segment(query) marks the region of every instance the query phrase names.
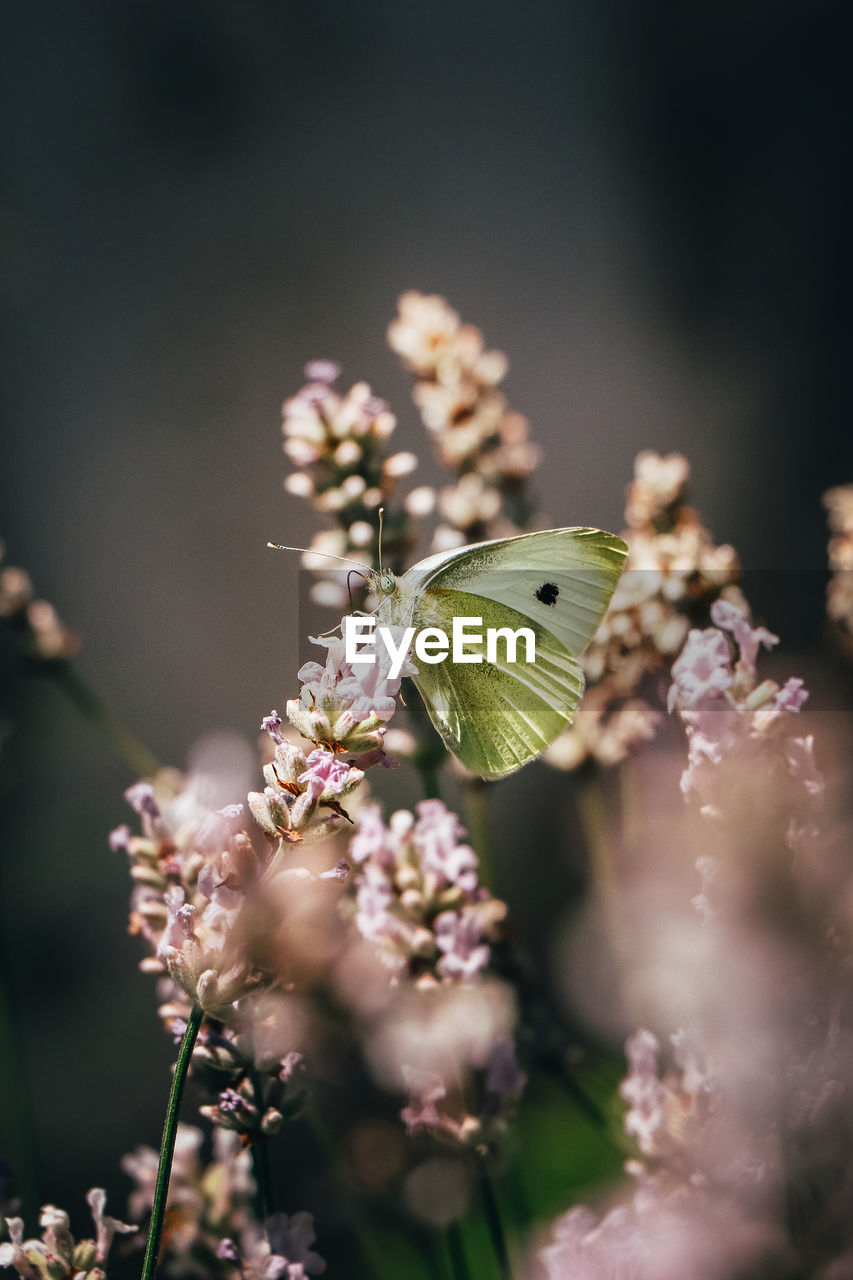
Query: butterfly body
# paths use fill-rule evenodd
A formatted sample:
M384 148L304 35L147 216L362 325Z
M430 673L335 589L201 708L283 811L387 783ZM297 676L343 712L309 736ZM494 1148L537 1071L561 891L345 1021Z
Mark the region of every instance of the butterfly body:
M386 573L375 576L374 586L379 599L377 621L393 627L436 628L449 635L455 618L479 619L483 630L529 630L535 638L534 661L514 660L508 643L490 662L475 641L464 646L465 659L419 665L414 682L444 743L472 772L489 780L507 776L537 756L567 726L583 694L584 680L578 661L601 622L624 565L627 549L620 538L594 528L566 528L539 532L462 547L428 557L399 577Z

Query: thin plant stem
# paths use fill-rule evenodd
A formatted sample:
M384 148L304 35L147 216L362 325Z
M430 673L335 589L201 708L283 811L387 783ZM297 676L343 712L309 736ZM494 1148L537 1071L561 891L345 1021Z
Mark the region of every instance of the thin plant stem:
M169 1095L161 1145L148 1238L141 1276L141 1280L152 1280L157 1267L178 1124L180 1105L196 1040L204 1015L200 1006L194 1004L180 1046Z
M118 756L127 764L137 777L149 777L156 773L160 763L149 750L114 714L68 662L58 662L46 665L45 670L85 719L97 729Z
M466 1257L460 1221L454 1220L447 1224L445 1235L450 1268L453 1280L471 1280L471 1274Z
M522 1235L526 1234L533 1219L533 1212L526 1186L519 1152L516 1150L513 1158L509 1164L505 1176L504 1185L512 1216L517 1229Z
M625 926L624 908L614 859L619 839L608 811L609 807L604 788L605 781L599 768L588 767L575 774L575 796L583 834L587 847L595 894L600 908L605 938L616 968L622 1002L632 1025L640 1025L642 1018L633 1008L635 1004L632 961L627 948L628 931Z
M372 1280L378 1280L384 1269L381 1258L373 1242L352 1190L336 1159L333 1139L328 1127L323 1119L315 1099L305 1112L305 1117L316 1142L327 1161L344 1211L351 1225L352 1232L368 1274Z
M502 1280L513 1280L506 1240L504 1233L500 1208L494 1186L486 1166L484 1156L476 1155L478 1177L486 1222L493 1250L497 1260Z
M426 799L440 799L439 768L429 765L421 765L420 772Z
M469 781L466 790L466 812L469 840L478 857L479 869L479 881L495 891L494 863L492 856L487 800L489 784L479 779Z
M502 1280L513 1280L499 1204L487 1169L482 1156L475 1156L488 1234L499 1265ZM473 806L473 816L468 817L472 842L480 860L481 870L488 865L489 853L485 803L485 786L474 784L469 789L469 804ZM454 1280L469 1280L470 1276L465 1257L458 1223L450 1223L447 1232L447 1242L454 1273ZM419 768L427 798L439 798L437 771L421 763ZM479 847L474 836L474 831L481 842Z

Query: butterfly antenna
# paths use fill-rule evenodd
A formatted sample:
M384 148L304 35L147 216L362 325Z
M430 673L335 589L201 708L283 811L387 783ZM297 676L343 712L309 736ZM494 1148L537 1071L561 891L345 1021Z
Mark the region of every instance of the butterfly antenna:
M353 599L350 579L354 575L361 576L368 587L371 587L371 579L363 571L351 569L347 575L347 589L349 600L350 610L351 614L356 612Z
M311 548L284 545L268 541L266 544L267 548L299 552L305 554L317 555L327 558L333 559L348 564L357 566L358 571L364 574L364 566L351 559L324 552Z
M382 543L383 527L384 507L380 506L378 510L379 525L378 538L378 553L379 571L380 577L382 574Z

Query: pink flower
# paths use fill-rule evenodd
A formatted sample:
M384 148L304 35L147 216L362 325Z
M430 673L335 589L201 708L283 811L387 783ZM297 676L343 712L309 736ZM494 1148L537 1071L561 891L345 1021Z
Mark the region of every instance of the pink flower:
M739 662L744 671L751 676L755 675L757 658L760 645L764 644L768 649L779 643L779 638L764 627L753 628L743 611L729 601L718 599L711 606L711 618L716 626L731 633L739 648Z
M404 1066L402 1069L409 1093L409 1105L401 1111L401 1117L409 1133L414 1133L421 1129L431 1129L442 1128L444 1119L435 1105L446 1096L447 1090L440 1076L435 1073L427 1072Z
M442 954L436 969L443 976L463 981L469 981L487 965L490 953L489 946L482 943L482 925L474 911L465 912L448 911L440 914L434 922L435 941Z
M457 885L467 892L473 891L477 884L477 856L470 847L460 842L466 832L455 813L449 811L441 800L427 800L419 803L416 807L418 818L412 833L413 843L420 856L423 873L435 875L444 882Z
M730 668L731 649L724 635L714 627L703 630L692 629L689 633L684 648L672 668L673 683L669 691L667 707L671 712L678 704L682 709L682 713L691 711L709 700L718 701L733 686L734 678Z
M640 1028L625 1044L630 1069L619 1090L621 1096L631 1105L624 1119L625 1132L635 1137L642 1152L648 1156L655 1153L658 1137L664 1127L663 1106L666 1099L666 1091L657 1074L659 1045L657 1038L649 1031Z
M350 766L325 749L316 749L310 753L307 759L308 768L298 776L298 782L302 783L312 795L312 799L319 799L324 792L340 793L346 786L351 772Z
M356 831L351 841L349 850L350 856L355 864L361 864L370 859L384 867L390 867L399 851L400 845L393 830L393 818L391 827L387 827L382 818L381 809L378 804L365 804L358 814L356 821Z
M825 788L824 776L817 768L814 757L814 738L812 734L805 737L789 739L785 744L785 752L791 776L802 784L809 797L816 801L823 799Z

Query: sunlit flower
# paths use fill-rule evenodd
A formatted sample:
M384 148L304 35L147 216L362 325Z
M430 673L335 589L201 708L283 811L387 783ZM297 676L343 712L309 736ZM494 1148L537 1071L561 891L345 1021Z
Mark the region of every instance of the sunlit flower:
M280 1212L267 1219L263 1235L244 1233L239 1246L232 1240L227 1238L221 1241L216 1254L219 1259L238 1268L244 1280L302 1280L309 1275L318 1275L326 1270L326 1262L311 1248L316 1238L312 1214L300 1212L290 1216Z
M5 545L0 540L0 617L17 636L28 656L43 661L61 661L74 657L80 649L80 639L65 627L53 606L48 602L36 597L30 577L24 569L2 564L5 554Z
M711 606L712 628L690 631L683 650L673 666L668 702L670 711L677 709L688 733L688 766L682 775L681 786L685 796L694 790L708 802L712 783L711 770L736 754L741 768L755 758L767 736L783 734L791 715L799 712L808 696L801 679L792 678L780 687L774 680L757 681L756 662L760 644L770 649L779 639L763 627L753 628L745 610L720 599ZM786 744L789 775L800 776L806 791L816 798L822 789L811 755L811 742L800 739Z
M76 1241L70 1231L68 1214L51 1204L42 1206L39 1223L42 1230L41 1238L24 1240L24 1225L22 1219L14 1217L5 1219L10 1241L0 1245L0 1267L10 1267L27 1280L103 1280L105 1263L115 1234L133 1234L139 1227L121 1222L105 1214L106 1194L102 1188L93 1188L86 1194L95 1226L95 1238Z
M470 981L489 963L489 939L494 937L507 908L478 884L476 855L464 841L465 832L456 816L438 799L419 802L415 815L403 810L393 814L387 827L377 805L365 805L360 812L349 852L353 862L354 920L363 937L379 945L383 958L392 970L426 978L430 973L450 981Z
M823 502L827 509L831 534L828 550L829 565L833 573L827 588L827 612L848 639L853 635L853 484L830 489L823 496Z
M735 585L740 573L737 555L730 546L716 546L694 510L687 505L688 462L679 454L662 457L649 450L637 455L634 480L628 489L624 537L629 549L628 560L606 616L581 662L588 682L585 697L571 726L546 750L545 759L559 768L573 769L590 759L604 765L617 764L643 743L651 739L660 720L656 691L648 682L655 673L667 669L681 649L693 622L707 620L709 606L724 594L733 609L743 608L743 600ZM758 631L755 644L764 639Z
M435 445L440 462L457 474L456 483L440 491L439 506L445 524L433 547L436 551L448 545L448 531L463 542L504 535L527 525L531 510L523 486L539 461L539 450L530 442L528 420L508 408L504 395L497 389L507 370L507 358L500 352L486 350L482 335L476 326L465 324L443 298L408 291L399 298L399 316L389 325L388 342L417 380L412 395Z
M197 1128L179 1124L169 1189L163 1239L163 1269L169 1274L185 1273L190 1257L196 1267L215 1268L216 1250L223 1235L241 1236L250 1228L250 1202L254 1190L250 1154L236 1133L220 1128L214 1130L212 1158L208 1164L203 1161L201 1152L204 1134ZM143 1221L149 1213L153 1203L159 1153L151 1147L139 1147L122 1159L122 1168L135 1184L128 1203L133 1216Z
M391 568L401 568L400 560L412 541L407 510L394 504L398 484L417 467L417 459L411 452L387 453L387 444L397 422L385 403L373 395L367 383L357 383L344 394L335 389L341 367L329 360L314 360L305 365L306 385L283 405L284 450L297 469L285 478L286 491L310 502L315 509L334 519L336 528L316 533L301 563L320 577L310 593L317 602L338 608L345 606L348 593L323 552L375 568L378 548L379 508L384 506L383 549L384 560Z

